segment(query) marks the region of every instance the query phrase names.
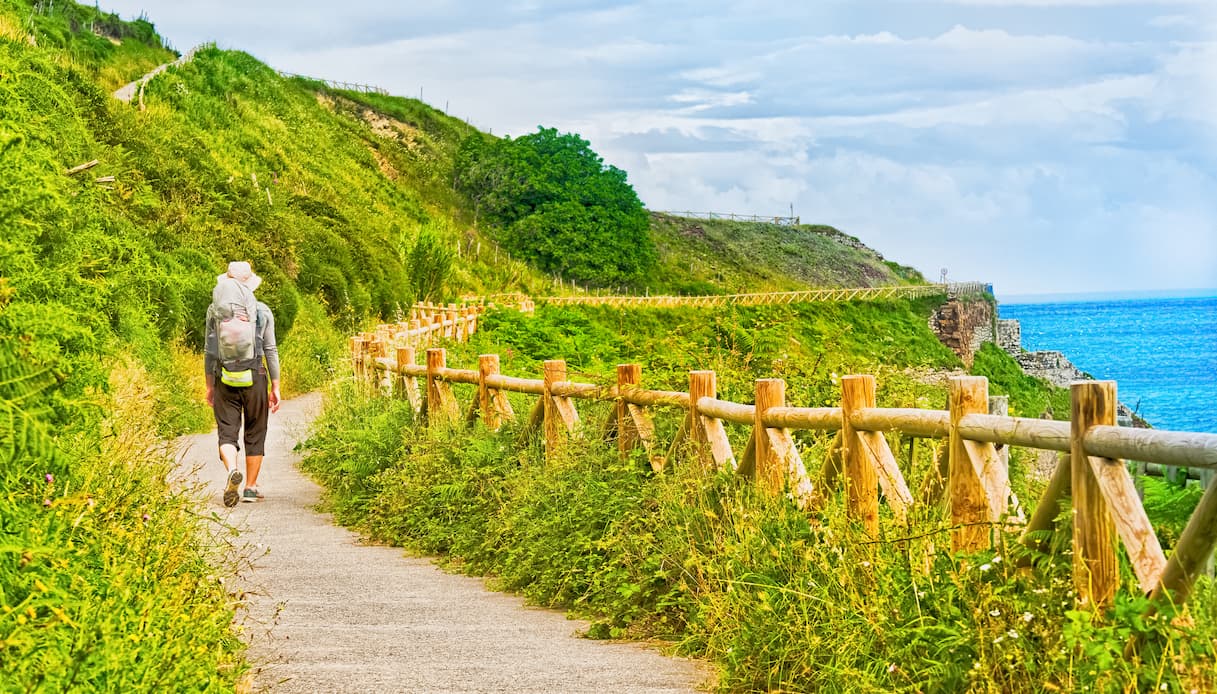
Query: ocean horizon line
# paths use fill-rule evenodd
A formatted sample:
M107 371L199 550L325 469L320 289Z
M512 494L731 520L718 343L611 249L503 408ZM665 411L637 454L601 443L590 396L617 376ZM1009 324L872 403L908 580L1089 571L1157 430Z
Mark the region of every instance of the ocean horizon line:
M1211 288L1145 290L1124 290L1076 292L1021 293L1017 294L996 293L998 304L1018 305L1052 303L1076 303L1118 301L1128 301L1152 299L1178 299L1217 298L1217 287Z

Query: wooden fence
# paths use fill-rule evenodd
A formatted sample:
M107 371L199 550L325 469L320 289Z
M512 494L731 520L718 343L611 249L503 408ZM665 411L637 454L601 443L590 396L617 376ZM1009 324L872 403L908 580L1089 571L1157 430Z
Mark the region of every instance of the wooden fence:
M656 214L660 214L685 218L709 220L725 220L768 223L783 226L797 226L801 219L797 216L770 216L743 214L707 212L679 211L656 211Z
M707 307L733 305L751 306L811 302L833 302L903 298L916 298L939 295L958 296L980 296L989 291L989 285L977 281L945 284L903 285L863 288L833 288L795 291L695 296L568 296L546 297L539 300L545 303L560 305L591 305L621 307L675 307L684 306Z
M298 78L314 82L318 82L323 84L330 89L370 93L388 96L390 94L386 89L373 85L332 80L308 76L282 71L278 71L279 76L287 79Z
M1116 427L1116 383L1109 381L1082 381L1073 383L1071 422L990 415L986 378L966 376L951 378L948 410L876 408L876 379L866 374L841 378L841 404L835 407L792 407L786 402L784 380L757 379L753 405L717 399L715 372L690 371L687 392L643 389L638 364L619 364L614 386L569 381L564 360L546 361L539 380L502 375L498 354L481 355L476 369L449 369L444 348L427 348L423 365L415 362L420 337L469 335L476 325L476 309L462 318L447 307L433 314L430 332L414 326L397 332L397 343L363 336L351 340L355 376L407 400L428 424L476 423L495 429L516 416L506 394L510 392L540 396L525 418L521 443L542 432L547 457L571 444L573 435L596 431L624 453L641 446L657 472L685 456L708 468L727 469L751 478L770 494L787 493L802 510L819 510L844 484L849 513L874 537L879 533L880 492L898 523L904 524L915 505L933 505L948 494L953 550L974 551L990 548L997 532L1019 525L1012 501L1003 447L1018 446L1058 452L1058 465L1030 519L1022 524L1021 543L1045 550L1044 531L1052 530L1064 498L1072 497L1074 582L1079 604L1111 605L1119 583L1116 540L1123 542L1142 591L1182 602L1217 545L1217 485L1209 485L1168 560L1161 548L1133 484L1124 459L1203 469L1217 468L1217 435ZM915 500L884 432L942 441L935 480ZM814 481L792 436L792 429L837 432ZM579 399L612 402L612 413L601 429L582 425L575 403ZM658 441L653 415L656 409L675 410L681 419L674 441ZM728 424L751 428L747 443L737 455L726 434ZM463 415L451 385L475 386L476 394Z

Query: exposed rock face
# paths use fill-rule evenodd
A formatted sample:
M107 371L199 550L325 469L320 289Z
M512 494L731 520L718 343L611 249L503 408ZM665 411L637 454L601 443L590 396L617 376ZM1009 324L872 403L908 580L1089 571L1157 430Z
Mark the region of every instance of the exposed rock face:
M989 302L982 300L962 301L956 298L952 298L938 308L930 317L929 325L942 343L954 351L964 362L966 366L971 366L975 353L984 342L993 341L993 307Z
M1074 381L1092 378L1080 370L1062 353L1058 351L1045 351L1025 352L1011 353L1026 373L1042 378L1059 387L1067 387Z
M997 326L998 333L994 341L998 347L1010 354L1016 355L1022 352L1021 341L1021 326L1018 320L1014 319L998 319Z
M1021 327L1017 319L1001 319L997 321L997 336L993 341L1002 349L1015 358L1025 373L1046 380L1056 386L1068 388L1072 382L1080 380L1092 380L1093 376L1077 368L1062 352L1049 350L1029 352L1022 349L1021 342ZM1130 408L1121 402L1117 404L1117 424L1123 426L1146 427L1148 423L1136 416Z

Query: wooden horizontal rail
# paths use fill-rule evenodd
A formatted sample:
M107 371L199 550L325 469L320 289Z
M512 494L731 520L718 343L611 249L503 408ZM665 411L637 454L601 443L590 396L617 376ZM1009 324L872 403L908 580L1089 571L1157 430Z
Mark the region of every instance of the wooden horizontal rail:
M701 415L739 424L750 425L755 421L755 406L742 404L705 397L698 399L697 408Z
M804 408L781 406L768 408L764 413L761 420L765 426L779 428L834 431L840 429L841 425L842 409L837 407Z
M507 391L539 395L544 394L544 381L540 379L529 379L500 375L494 375L492 376L487 376L485 382L487 387Z
M993 548L994 533L1021 523L1024 516L1008 481L1008 445L1066 452L1026 529L1037 532L1051 529L1066 494L1073 506L1074 589L1079 604L1110 605L1121 582L1115 548L1118 541L1125 548L1142 592L1185 600L1194 579L1217 544L1217 493L1209 488L1167 560L1124 460L1140 461L1142 469L1160 465L1194 468L1206 479L1217 466L1217 435L1115 427L1115 382L1078 381L1071 386L1071 422L994 415L985 377L959 376L950 379L949 411L876 407L876 380L867 374L841 377L841 407L787 407L784 380L757 379L753 405L718 399L714 371L690 371L688 392L641 388L641 368L635 364L618 364L615 385L569 382L564 360L546 360L543 380L502 376L499 355L480 354L477 370L447 368L445 348L426 349L426 366L410 363L418 357L414 346L398 344L392 351L382 331L351 338L354 373L379 393L405 398L426 424L482 423L494 430L517 417L506 392L541 395L523 423L518 439L523 443L542 432L547 459L592 434L615 443L622 457L639 448L655 473L683 460L753 478L767 494L788 494L800 509L811 511L830 501L842 480L849 514L873 537L880 536L880 490L895 522L904 526L917 506L936 507L943 493L948 493L953 551L971 552ZM947 439L932 467L936 478L921 499L914 498L886 431L919 437ZM813 482L790 430L840 431L826 447L818 482ZM659 441L653 410L656 405L687 409L671 442ZM580 417L574 399L613 402L604 425L589 427ZM753 430L737 456L723 422L747 426ZM460 407L452 382L476 386L476 397L468 409ZM440 337L462 340L472 332L455 330ZM440 326L439 312L428 317L433 328ZM476 314L467 313L470 323L457 322L475 329ZM909 447L909 465L916 466L915 447Z
M690 397L687 392L654 390L631 388L621 388L619 396L624 402L640 406L670 406L688 409L690 402Z
M979 282L915 285L898 285L878 287L848 288L831 288L796 291L690 296L657 295L653 296L573 296L545 297L538 300L555 305L602 305L618 307L650 307L756 305L891 299L896 298L915 298L944 294L957 296L964 295L979 295L987 291L987 285Z
M1102 425L1089 428L1084 437L1085 449L1092 455L1116 459L1128 459L1181 467L1217 469L1217 434L1166 431Z
M577 383L568 381L561 381L551 384L550 390L553 395L561 397L568 397L580 399L604 399L612 397L611 389L601 387L594 384Z
M968 414L961 418L959 425L960 434L963 438L975 441L1066 452L1070 451L1070 422L1064 421L999 416L984 414Z
M897 431L914 436L929 438L945 438L949 435L950 423L949 411L925 410L913 408L862 408L851 416L850 424L857 430L874 432Z
M447 368L441 368L435 370L434 374L437 379L452 383L461 383L465 384L478 385L479 381L479 372L476 370L466 370ZM426 373L424 368L424 374Z
M657 211L653 213L658 214L692 219L742 221L768 223L783 226L797 226L800 220L799 216L770 216L749 214L687 211Z

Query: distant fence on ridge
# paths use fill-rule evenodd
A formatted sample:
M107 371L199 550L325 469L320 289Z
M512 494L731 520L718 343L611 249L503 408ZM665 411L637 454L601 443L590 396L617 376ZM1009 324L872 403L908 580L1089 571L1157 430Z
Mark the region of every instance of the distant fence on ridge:
M800 224L800 218L796 216L770 216L727 213L680 211L653 211L658 214L688 218L710 220L722 220L769 223L784 226L795 226Z

